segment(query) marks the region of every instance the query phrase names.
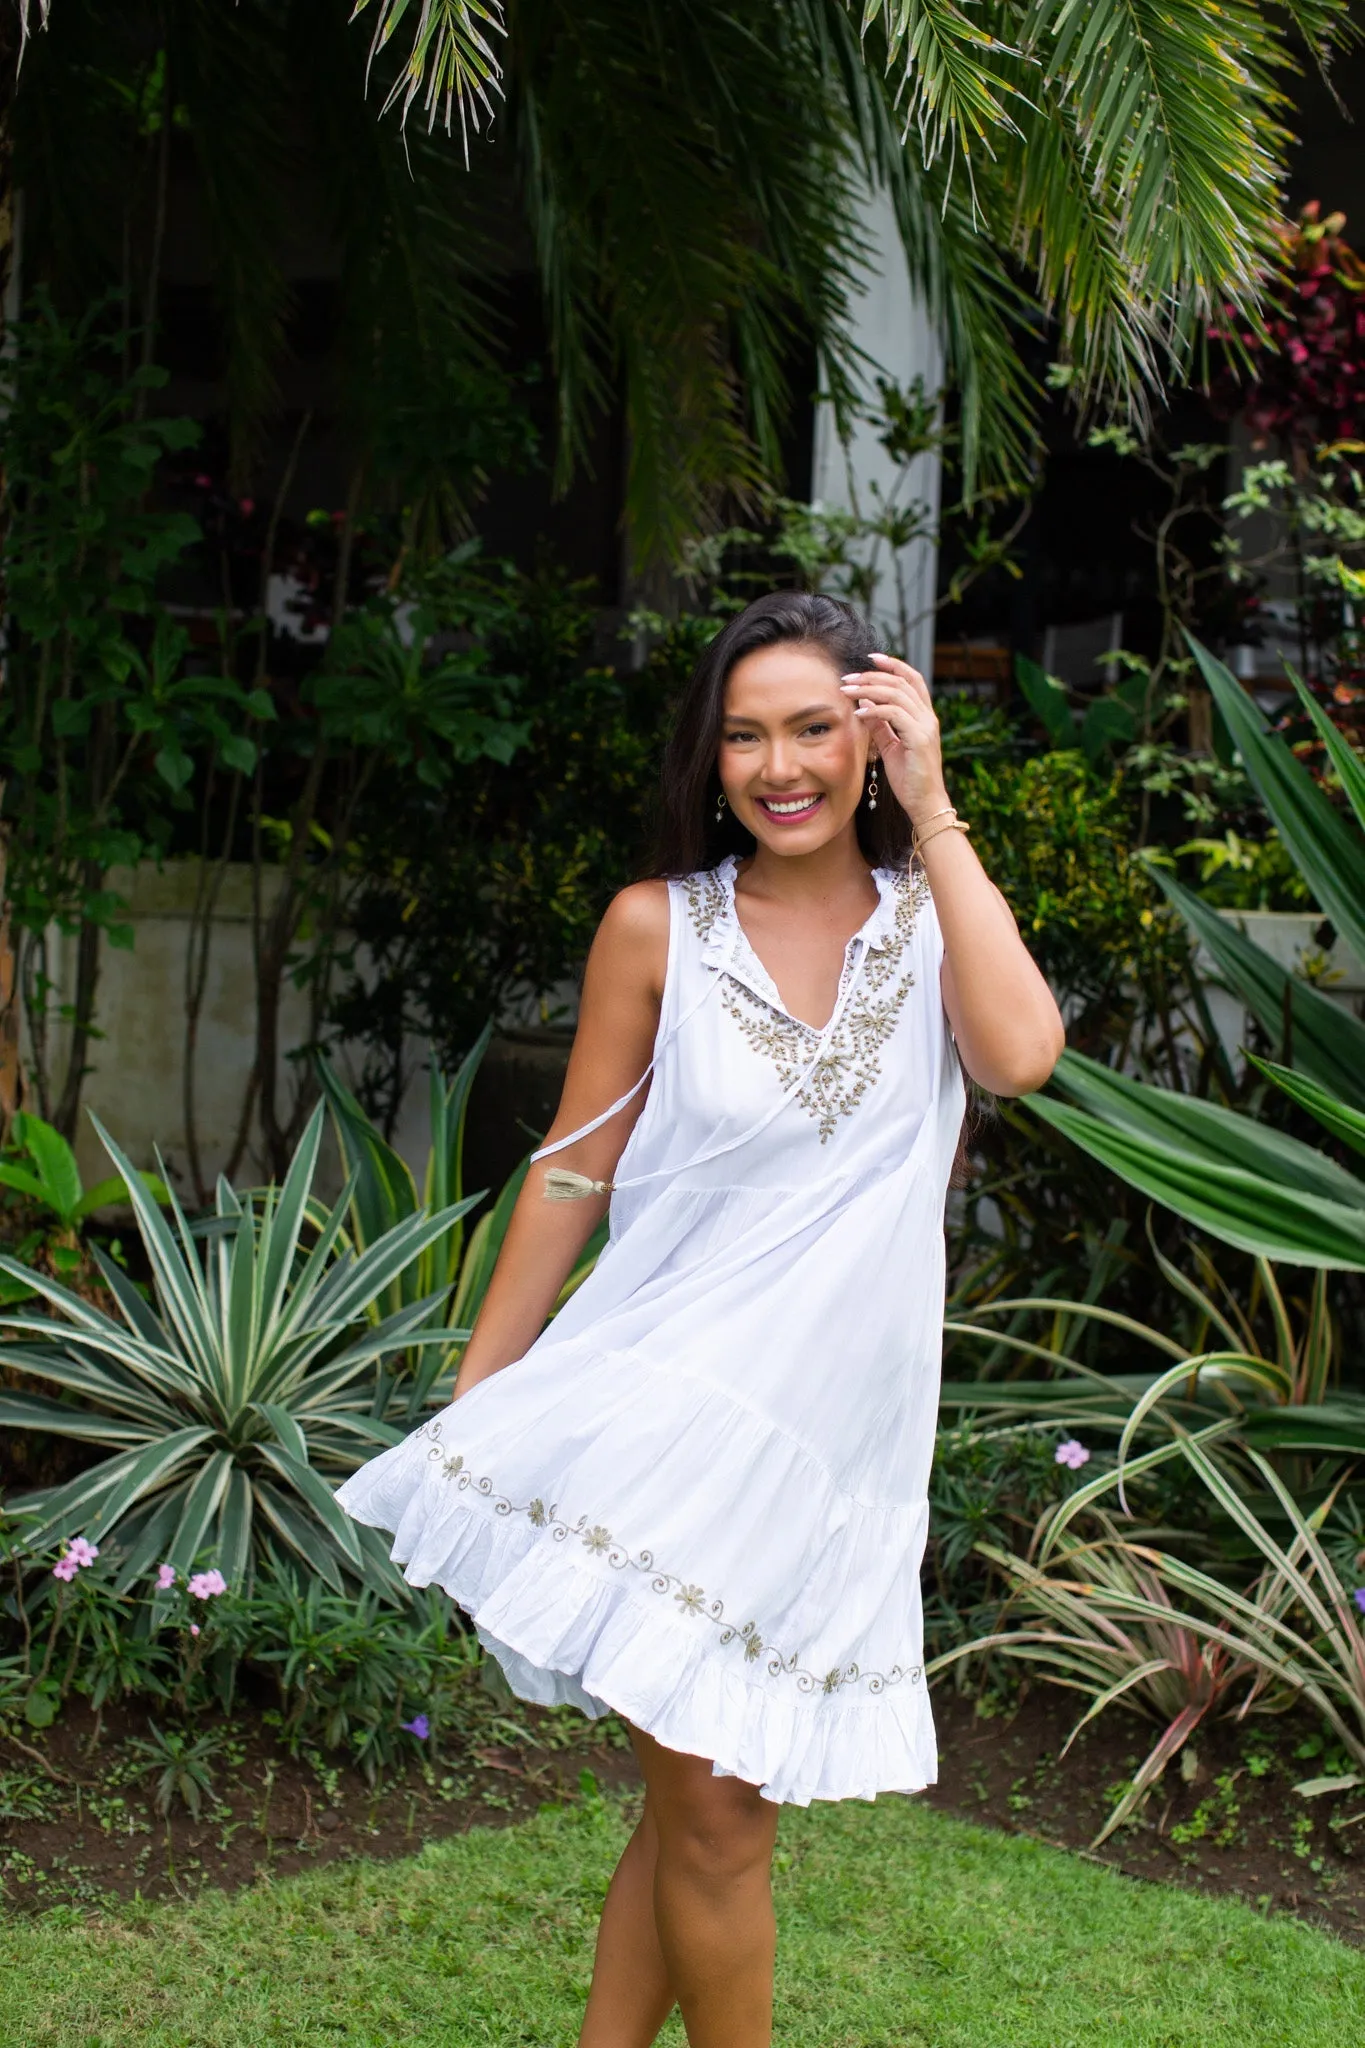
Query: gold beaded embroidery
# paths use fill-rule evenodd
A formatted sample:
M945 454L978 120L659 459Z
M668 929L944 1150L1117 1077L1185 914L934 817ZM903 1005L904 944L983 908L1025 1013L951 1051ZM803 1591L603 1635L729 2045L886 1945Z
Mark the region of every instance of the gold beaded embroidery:
M460 1454L448 1455L441 1439L443 1423L437 1418L419 1426L413 1435L430 1440L429 1459L440 1464L443 1476L461 1491L472 1490L491 1503L493 1512L500 1516L524 1515L535 1528L548 1528L553 1542L562 1543L576 1537L591 1556L600 1557L616 1570L630 1569L647 1577L651 1591L671 1599L682 1615L708 1621L718 1629L720 1645L741 1644L746 1663L765 1658L768 1676L793 1678L799 1694L829 1696L850 1685L861 1685L874 1696L904 1681L914 1687L923 1681L923 1667L895 1665L885 1672L864 1670L854 1662L819 1675L804 1667L796 1654L789 1655L765 1640L753 1619L740 1626L726 1619L723 1601L707 1597L704 1589L658 1567L653 1553L645 1548L633 1555L601 1524L590 1524L586 1514L571 1524L538 1497L523 1507L498 1493L490 1477L473 1475Z
M884 947L868 949L856 996L795 1099L817 1121L822 1146L833 1133L840 1117L849 1115L881 1077L879 1053L891 1037L915 977L904 955L928 887L924 872L896 875L896 906L892 931ZM785 1091L808 1066L821 1034L815 1028L771 1004L734 977L729 977L722 1003L753 1049L771 1060Z

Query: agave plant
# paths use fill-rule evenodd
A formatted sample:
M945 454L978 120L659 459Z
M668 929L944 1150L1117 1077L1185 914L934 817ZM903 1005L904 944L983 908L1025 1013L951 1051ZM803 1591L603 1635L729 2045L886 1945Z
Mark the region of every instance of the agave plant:
M464 1219L471 1205L464 1197L463 1145L470 1089L491 1037L491 1026L487 1027L450 1081L433 1060L429 1078L430 1146L422 1190L405 1161L390 1147L357 1100L325 1062L319 1062L318 1076L352 1185L347 1227L350 1244L361 1254L414 1215L446 1208L451 1221L408 1266L397 1272L370 1306L370 1317L395 1316L418 1299L444 1296L445 1345L424 1336L422 1349L406 1360L396 1351L378 1364L381 1397L399 1407L411 1427L424 1409L448 1393L460 1352L481 1306L526 1173L525 1162L516 1169L492 1204L467 1233ZM599 1226L560 1293L557 1308L591 1271L606 1236L606 1223Z
M99 1127L102 1141L127 1185L154 1285L150 1304L113 1262L94 1252L113 1303L111 1312L5 1256L0 1270L26 1281L54 1313L6 1313L0 1321L0 1362L55 1388L58 1397L0 1390L0 1424L72 1436L108 1454L74 1479L14 1503L38 1515L34 1547L80 1531L95 1541L114 1534L124 1554L116 1583L123 1588L161 1561L184 1573L205 1549L230 1582L250 1578L258 1554L275 1545L299 1557L340 1591L345 1570L379 1583L389 1573L382 1552L336 1505L332 1487L362 1460L403 1435L375 1366L395 1353L430 1344L448 1345L459 1333L430 1323L446 1305L443 1283L372 1323L370 1306L469 1210L474 1198L406 1216L357 1252L343 1242L356 1177L333 1207L310 1224L309 1201L325 1116L318 1105L281 1185L244 1199L220 1179L214 1216L196 1233L172 1194L169 1221L113 1140Z

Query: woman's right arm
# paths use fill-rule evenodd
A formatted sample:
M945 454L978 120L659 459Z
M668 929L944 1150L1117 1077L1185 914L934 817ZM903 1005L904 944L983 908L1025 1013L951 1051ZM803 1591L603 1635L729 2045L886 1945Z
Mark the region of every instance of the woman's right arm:
M608 1205L605 1195L560 1202L544 1199L544 1175L550 1166L569 1167L597 1180L610 1180L648 1092L646 1088L604 1125L554 1156L530 1167L455 1382L455 1399L475 1383L521 1357L540 1334L560 1292ZM627 887L612 901L596 934L585 969L579 1020L558 1111L545 1140L549 1143L591 1121L637 1081L650 1061L658 1024L668 955L669 911L667 884L652 880Z

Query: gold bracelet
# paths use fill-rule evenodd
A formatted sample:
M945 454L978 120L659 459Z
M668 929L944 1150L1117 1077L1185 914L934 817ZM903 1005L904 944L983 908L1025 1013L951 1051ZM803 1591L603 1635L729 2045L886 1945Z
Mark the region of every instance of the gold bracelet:
M918 857L922 856L923 846L934 838L949 830L967 833L971 830L969 823L957 818L955 814L949 822L937 826L936 830L923 836L917 828L912 832L912 854Z
M950 804L929 815L930 816L921 822L925 824L932 822L936 818L950 814L955 817L957 815L955 806ZM913 828L916 832L921 828L917 826Z

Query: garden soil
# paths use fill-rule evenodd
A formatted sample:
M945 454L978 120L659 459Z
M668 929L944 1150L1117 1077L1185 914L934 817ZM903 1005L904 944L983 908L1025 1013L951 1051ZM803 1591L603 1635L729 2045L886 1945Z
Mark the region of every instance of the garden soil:
M623 1727L486 1699L461 1734L436 1751L415 1746L412 1766L371 1786L360 1773L314 1751L291 1757L262 1717L228 1724L214 1765L214 1794L197 1817L177 1804L165 1819L154 1810L154 1780L136 1778L129 1743L147 1728L109 1716L93 1750L91 1718L78 1710L41 1736L0 1738L0 1883L6 1908L24 1913L66 1903L96 1909L130 1898L190 1897L205 1886L235 1888L345 1858L411 1855L424 1843L477 1826L509 1824L548 1800L572 1801L593 1790L638 1790L639 1781ZM1092 1840L1155 1737L1151 1725L1115 1710L1084 1730L1064 1757L1061 1752L1079 1711L1075 1697L1045 1684L984 1716L974 1699L940 1691L935 1699L942 1754L939 1784L924 1796L941 1811L1078 1852L1139 1879L1241 1897L1265 1911L1290 1913L1365 1946L1365 1789L1305 1800L1294 1787L1338 1768L1311 1724L1289 1719L1202 1730L1135 1819L1095 1850Z

